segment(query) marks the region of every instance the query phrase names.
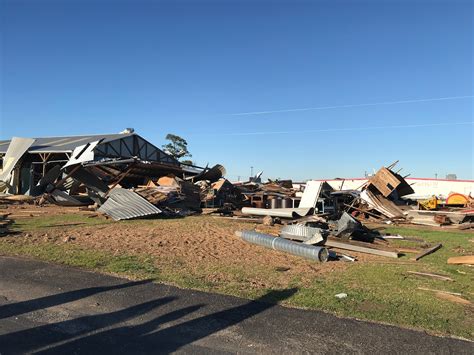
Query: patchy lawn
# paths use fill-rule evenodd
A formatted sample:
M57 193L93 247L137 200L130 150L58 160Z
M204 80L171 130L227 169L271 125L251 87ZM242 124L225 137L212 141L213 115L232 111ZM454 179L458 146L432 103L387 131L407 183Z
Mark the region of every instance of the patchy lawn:
M427 244L443 243L443 248L417 262L409 259L415 254L408 254L398 259L393 259L354 253L348 253L359 257L356 263L339 262L317 263L243 242L233 234L235 230L255 228L253 224L202 216L189 217L181 219L157 219L115 222L78 213L44 213L40 216L17 219L11 229L19 233L0 238L0 254L28 256L50 261L136 278L154 278L158 281L184 287L228 294L254 299L273 289L298 287L298 292L283 304L290 306L323 310L343 316L360 318L426 330L432 333L474 338L474 309L472 304L462 304L443 298L436 292L418 289L423 288L460 293L465 300L474 302L473 268L465 265L446 265L447 257L474 254L474 233L426 230L421 228L386 227L386 232L421 238L426 242L393 240L390 244L397 247L419 249ZM411 275L406 271L436 272L451 277L454 281L443 281ZM347 292L348 298L338 299L333 295ZM278 228L267 228L266 232L277 232Z

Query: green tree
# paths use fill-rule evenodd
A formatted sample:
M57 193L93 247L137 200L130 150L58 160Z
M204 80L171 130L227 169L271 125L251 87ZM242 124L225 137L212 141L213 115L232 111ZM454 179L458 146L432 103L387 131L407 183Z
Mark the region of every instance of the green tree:
M171 134L167 134L165 138L170 142L162 146L165 152L173 157L178 160L184 157L193 157L188 150L187 145L188 145L187 141L183 138L177 135ZM189 162L188 160L184 162Z

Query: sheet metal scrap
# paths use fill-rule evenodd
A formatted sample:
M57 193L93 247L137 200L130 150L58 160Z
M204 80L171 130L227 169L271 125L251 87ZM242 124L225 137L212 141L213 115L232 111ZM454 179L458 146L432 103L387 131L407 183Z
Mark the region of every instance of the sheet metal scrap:
M354 232L362 229L361 223L355 219L350 215L346 212L343 212L342 216L340 218L337 223L337 227L338 229L336 235L338 237L347 238Z
M298 225L288 225L281 228L280 236L286 239L290 239L297 240L301 241L306 244L316 244L320 243L324 241L324 237L328 234L325 230L318 228L309 227Z
M124 220L161 214L163 212L135 192L121 188L114 188L109 193L107 201L97 210L108 215L115 220Z
M226 174L226 170L225 167L219 164L217 164L210 168L206 167L202 172L195 176L188 179L196 182L202 180L208 180L212 182L218 181L221 178Z
M13 137L10 143L3 159L3 168L0 173L0 181L4 183L2 183L0 189L3 190L9 186L10 181L12 172L15 166L21 158L35 142L35 139L15 137Z
M396 205L391 201L384 197L379 193L375 192L375 193L368 189L365 190L360 193L360 198L367 203L369 207L379 212L385 216L389 218L404 218L403 211Z

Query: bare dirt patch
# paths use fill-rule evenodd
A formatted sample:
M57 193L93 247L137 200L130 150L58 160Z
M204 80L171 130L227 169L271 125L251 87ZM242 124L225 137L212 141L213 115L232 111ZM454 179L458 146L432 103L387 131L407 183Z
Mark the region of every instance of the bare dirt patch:
M157 268L186 268L192 273L207 275L207 280L211 282L221 282L230 276L220 270L232 270L232 274L243 272L243 276L253 287L262 288L269 286L269 282L259 273L249 276L247 271L239 270L266 270L285 287L295 278L303 282L328 272L345 269L349 263L339 262L317 263L283 253L246 243L234 235L236 230L251 229L277 235L279 230L278 226L272 227L223 219L211 216L200 215L175 219L150 219L116 222L94 225L89 225L83 222L70 222L48 223L40 229L33 229L19 236L13 237L18 241L27 238L29 242L67 243L88 249L110 252L116 255L127 254L152 256ZM43 219L63 214L83 214L88 220L104 218L87 211L81 211L76 208L65 208L54 206L41 207L29 206L11 206L6 210L14 216L24 216L29 219ZM377 259L377 257L358 255L359 260Z

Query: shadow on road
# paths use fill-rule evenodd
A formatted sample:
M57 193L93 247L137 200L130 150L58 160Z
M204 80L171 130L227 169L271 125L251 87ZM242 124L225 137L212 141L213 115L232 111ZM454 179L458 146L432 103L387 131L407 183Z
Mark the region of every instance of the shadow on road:
M69 320L40 326L0 336L0 354L17 353L24 353L47 347L53 344L66 341L72 338L93 332L98 331L146 314L152 311L156 308L170 302L174 301L177 297L166 297L147 302L114 312L81 317Z
M147 322L138 325L121 327L107 330L77 339L70 342L49 348L41 353L48 354L72 354L88 354L93 353L100 349L106 349L106 353L170 353L186 345L208 336L245 320L275 306L274 302L284 300L296 293L298 289L292 289L271 291L258 299L239 306L227 309L179 323L160 330L160 325L183 317L199 309L201 305L192 306L170 312Z
M154 280L144 280L140 281L130 282L109 286L93 287L71 291L52 295L30 300L0 306L0 319L15 316L34 311L70 302L74 301L94 295L103 292L131 287L152 282Z
M1 354L35 352L54 354L126 353L168 353L234 325L273 307L276 302L283 301L296 293L297 289L292 289L271 291L254 301L250 301L242 305L230 308L218 312L193 317L192 313L202 308L204 304L197 304L180 308L178 302L175 307L166 306L173 311L166 313L157 308L178 299L176 297L165 297L126 308L118 311L102 314L96 314L65 321L40 326L7 334L0 336L0 350ZM132 324L131 320L138 317L149 319L139 324ZM49 302L43 301L43 305L59 304L61 302L49 300ZM73 296L66 292L68 301L77 299L78 295ZM78 294L91 295L91 289L87 289ZM108 287L94 288L102 291ZM159 329L166 323L166 328ZM37 305L32 309L38 309Z

